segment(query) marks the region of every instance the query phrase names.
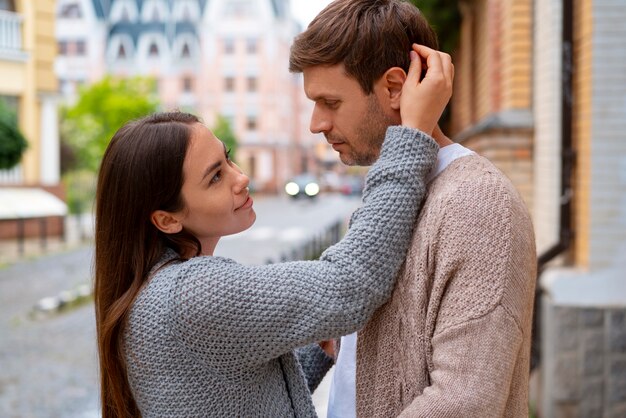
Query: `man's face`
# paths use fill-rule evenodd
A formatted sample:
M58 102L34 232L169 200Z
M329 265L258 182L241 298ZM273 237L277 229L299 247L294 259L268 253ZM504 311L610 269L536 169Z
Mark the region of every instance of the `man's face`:
M385 135L387 127L396 123L390 115L385 113L375 86L374 93L366 95L357 81L346 75L343 64L331 66L313 66L303 70L305 92L308 98L315 102L310 128L312 133L323 133L335 151L339 153L341 161L347 165L371 165L378 158Z

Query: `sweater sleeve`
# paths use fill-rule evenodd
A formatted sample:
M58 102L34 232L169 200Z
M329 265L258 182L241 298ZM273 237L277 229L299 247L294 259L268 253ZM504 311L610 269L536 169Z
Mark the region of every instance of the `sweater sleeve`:
M363 195L363 205L344 238L324 252L318 261L302 261L259 266L246 266L218 257L198 257L164 269L161 274L172 274L175 282L171 289L170 318L174 335L198 358L217 372L228 375L246 367L257 366L299 347L351 333L362 327L377 307L389 297L408 248L418 210L425 193L425 180L436 159L438 147L432 138L416 130L397 126L388 128L379 159L369 171Z
M305 347L298 348L296 351L296 355L306 378L308 387L312 394L334 363L333 359L325 353L323 349L316 343L312 343Z
M426 351L430 351L432 360L429 364L430 385L408 405L400 416L405 417L500 417L512 406L507 404L511 391L527 391L527 382L514 382L512 377L522 369L528 374L528 348L534 290L536 258L532 225L525 207L516 192L501 180L502 176L486 174L481 178L466 182L448 203L435 246L434 286L430 298L440 303L436 318L431 318L428 333L433 336ZM527 415L527 405L516 405L515 409Z

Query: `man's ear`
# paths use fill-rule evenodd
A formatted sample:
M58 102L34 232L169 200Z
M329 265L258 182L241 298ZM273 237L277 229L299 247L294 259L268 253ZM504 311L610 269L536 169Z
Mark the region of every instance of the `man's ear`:
M393 67L388 69L381 78L383 82L387 92L390 103L391 108L395 110L400 110L400 102L403 85L407 77L406 72L402 68L398 67Z
M151 215L150 219L153 225L158 229L163 232L167 234L174 234L182 231L183 226L181 221L173 213L162 210L155 210Z

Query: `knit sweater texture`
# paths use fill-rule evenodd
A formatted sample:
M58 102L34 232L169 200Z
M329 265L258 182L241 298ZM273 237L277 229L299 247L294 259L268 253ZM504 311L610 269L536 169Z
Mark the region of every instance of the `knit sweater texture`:
M341 336L362 328L371 316L389 297L410 243L418 209L425 192L425 180L435 161L438 147L431 138L418 131L402 127L389 127L378 161L368 173L362 206L353 216L351 225L344 239L324 252L319 261L303 261L260 266L245 266L223 257L201 256L182 262L172 250L166 251L133 305L123 338L123 347L131 389L143 417L311 417L316 415L310 395L332 363L315 342Z
M357 354L357 416L365 418L388 417L515 417L528 418L528 388L532 309L536 275L536 257L534 233L529 214L521 198L508 179L487 160L477 155L457 159L430 184L407 257L391 299L376 312L370 322L358 333Z

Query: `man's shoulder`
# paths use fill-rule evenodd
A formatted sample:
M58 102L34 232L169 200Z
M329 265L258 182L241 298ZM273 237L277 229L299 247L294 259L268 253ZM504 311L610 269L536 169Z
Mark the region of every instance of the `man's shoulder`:
M519 193L508 177L503 173L490 161L486 158L476 154L472 154L455 160L433 180L428 189L427 204L429 200L437 201L441 203L453 201L465 207L482 208L497 205L505 200L514 205L524 205Z

